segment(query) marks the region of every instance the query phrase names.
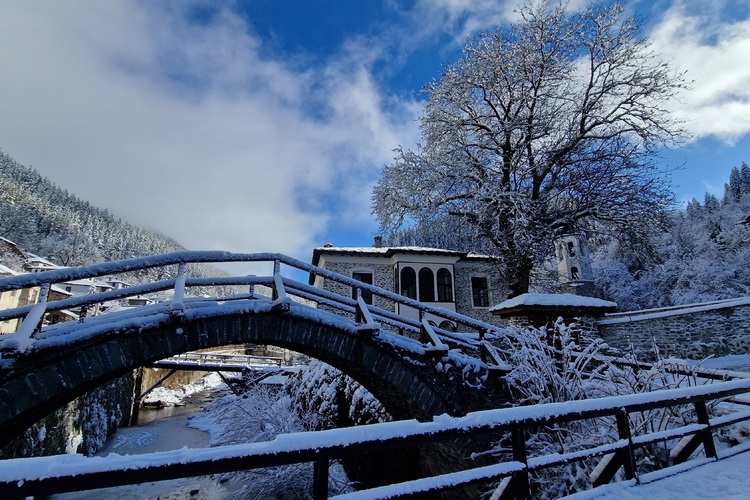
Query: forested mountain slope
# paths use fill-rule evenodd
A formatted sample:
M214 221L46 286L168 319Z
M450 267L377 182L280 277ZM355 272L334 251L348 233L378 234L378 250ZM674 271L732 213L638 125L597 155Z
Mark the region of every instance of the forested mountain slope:
M106 210L98 208L60 188L31 168L22 165L0 150L0 236L12 241L24 250L47 258L60 265L73 266L176 251L185 249L179 243L152 230L134 225L115 217ZM198 265L193 268L193 275L216 275L218 271L210 266ZM159 271L156 270L129 277L136 281L155 279Z
M750 167L744 162L740 168L732 167L722 200L707 192L702 203L693 199L682 209L672 212L668 229L664 233L652 236L653 254L649 257L619 246L615 238L609 238L596 247L593 264L596 278L608 298L617 302L622 309L635 309L688 304L750 295L750 223L746 220L750 213Z

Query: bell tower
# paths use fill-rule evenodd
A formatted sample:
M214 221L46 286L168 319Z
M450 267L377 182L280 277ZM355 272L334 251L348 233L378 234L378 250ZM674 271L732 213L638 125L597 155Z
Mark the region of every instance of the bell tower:
M559 278L562 292L595 297L600 295L595 286L588 245L584 233L572 233L559 236L555 242L555 246Z

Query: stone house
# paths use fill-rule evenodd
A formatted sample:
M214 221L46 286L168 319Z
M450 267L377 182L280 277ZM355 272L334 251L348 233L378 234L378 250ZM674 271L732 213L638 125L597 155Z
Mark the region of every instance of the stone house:
M30 272L37 272L60 268L47 260L21 250L14 242L0 237L0 278L16 276ZM39 299L40 286L0 292L0 310L9 309L36 304ZM47 323L54 323L73 320L79 317L68 310L49 311L43 320ZM48 297L49 302L70 298L73 294L57 285L53 285L50 289ZM12 333L17 331L21 323L21 318L0 321L0 334Z
M414 247L381 247L378 238L374 247L335 247L328 245L313 249L312 264L319 267L371 284L416 300L494 324L502 324L502 320L488 312L493 303L507 297L506 282L500 271L497 257L443 249ZM364 293L363 300L380 308L391 310L408 317L418 320L418 310ZM344 295L353 295L352 287L311 275L309 284ZM451 322L427 315L428 320L445 329L451 329L457 326Z
M27 259L27 254L23 251L13 242L4 238L0 237L0 278L15 276L21 274ZM0 292L0 309L9 309L29 305L36 303L40 291L39 287L33 287L20 290L16 290ZM10 320L0 321L0 334L11 333L16 332L20 324L20 319L12 319Z

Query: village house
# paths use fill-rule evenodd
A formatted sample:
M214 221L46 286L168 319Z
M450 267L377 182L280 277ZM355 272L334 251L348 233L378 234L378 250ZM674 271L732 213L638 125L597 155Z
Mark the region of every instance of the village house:
M0 237L0 278L16 276L22 274L40 272L63 268L46 259L23 251L12 241ZM89 293L96 293L110 289L115 286L98 280L79 280L53 285L50 289L47 300L51 302ZM36 304L39 299L40 287L31 287L20 290L0 291L0 309L11 309ZM47 312L44 319L45 323L50 324L78 319L81 311L59 310ZM0 321L0 334L12 333L17 331L21 323L21 318ZM87 310L87 314L98 314L98 307Z
M386 289L427 304L442 308L494 324L503 324L502 320L489 312L490 306L507 296L506 282L501 273L497 257L443 249L415 247L383 247L378 237L374 247L336 247L329 245L313 249L312 264L319 267ZM418 320L418 312L414 309L363 292L365 302L413 318ZM353 293L348 286L311 275L309 284L344 295ZM457 325L443 319L426 315L427 320L444 329L454 329Z
M0 237L0 278L16 276L22 273L26 262L27 256L16 244L11 241L4 238ZM0 292L0 309L7 309L19 307L36 303L40 291L39 287L34 287L21 290L16 290ZM20 319L9 319L11 320L0 321L0 334L16 332L21 321Z

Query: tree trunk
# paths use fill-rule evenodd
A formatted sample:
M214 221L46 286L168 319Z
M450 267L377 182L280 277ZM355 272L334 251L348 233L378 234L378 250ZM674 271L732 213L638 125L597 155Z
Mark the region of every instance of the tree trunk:
M531 272L533 268L533 263L531 257L527 255L516 255L508 262L508 276L509 298L510 298L529 292Z

